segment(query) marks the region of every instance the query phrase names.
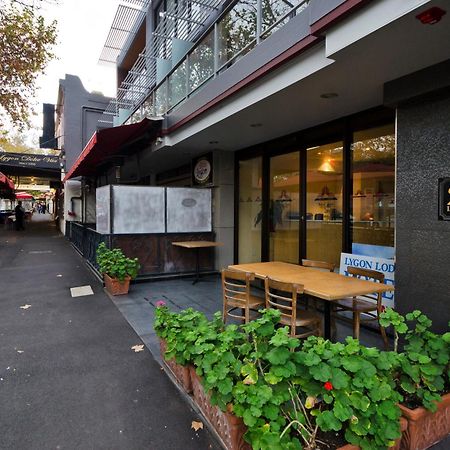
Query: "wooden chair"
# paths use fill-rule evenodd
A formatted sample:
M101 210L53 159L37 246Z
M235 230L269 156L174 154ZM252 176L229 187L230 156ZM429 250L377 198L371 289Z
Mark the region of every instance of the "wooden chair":
M359 296L358 297L346 298L339 300L334 303L334 312L345 311L351 311L353 314L353 337L359 340L360 330L360 323L377 321L384 342L385 348L388 348L388 341L385 330L379 323L379 316L382 311L382 292ZM384 283L384 274L374 270L352 267L348 267L347 270L350 276L361 278L381 283ZM361 318L362 313L370 317L367 318Z
M260 307L264 308L265 299L251 295L250 290L250 282L255 279L255 275L252 273L238 271L234 271L227 269L222 269L222 276L223 304L223 320L225 324L228 316L248 323L250 319L250 311L257 311ZM236 314L235 311L241 309L241 314Z
M302 259L302 266L311 268L315 268L319 270L329 271L330 272L334 272L335 264L323 261L312 260L306 259ZM305 295L303 297L303 303L308 310L309 304L309 300L311 300L313 304L315 309L317 310L317 301L315 298Z
M266 309L273 308L279 310L281 314L280 323L290 327L290 336L300 338L312 335L322 336L322 319L320 315L310 311L301 311L297 310L297 299L299 295L303 293L303 286L296 284L278 281L270 278L265 278ZM306 332L297 333L297 328L307 328Z

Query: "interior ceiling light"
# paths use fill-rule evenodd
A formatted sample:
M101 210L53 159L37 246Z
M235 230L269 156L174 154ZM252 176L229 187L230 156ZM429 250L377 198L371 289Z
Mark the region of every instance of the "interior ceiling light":
M416 16L417 19L421 21L422 24L427 24L431 25L435 24L440 21L442 17L446 14L446 11L438 7L432 7L422 12Z
M333 92L328 92L330 93L324 93L319 96L322 98L327 99L334 98L338 97L338 94Z

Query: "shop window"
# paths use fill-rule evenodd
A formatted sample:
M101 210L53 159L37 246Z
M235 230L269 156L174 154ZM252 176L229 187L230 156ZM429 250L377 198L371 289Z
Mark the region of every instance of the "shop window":
M357 132L353 134L352 155L353 192L351 205L352 243L352 253L391 258L394 258L395 204L395 141L394 126L390 125Z
M239 243L238 256L239 263L254 262L261 261L261 237L262 215L262 157L246 160L239 161L239 216L238 241Z
M269 259L275 261L281 261L295 263L299 263L300 197L300 187L299 183L300 179L300 156L299 151L272 157L270 163L270 193L269 216Z
M325 261L339 265L342 248L343 174L343 142L338 142L307 149L307 183L306 206L306 258L314 260Z

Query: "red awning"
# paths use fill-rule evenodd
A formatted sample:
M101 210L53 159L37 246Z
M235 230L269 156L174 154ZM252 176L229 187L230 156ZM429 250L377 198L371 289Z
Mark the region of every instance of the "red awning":
M32 195L25 192L19 192L15 194L16 199L21 200L32 200L35 198Z
M118 154L123 145L128 144L143 136L148 131L152 130L156 133L162 122L158 119L150 119L144 118L141 122L133 124L114 127L101 130L95 132L65 177L64 181L77 176L88 176L95 175L98 169L97 166L108 160L108 158Z
M14 182L4 175L4 174L0 172L0 187L6 187L7 189L14 190L15 188Z

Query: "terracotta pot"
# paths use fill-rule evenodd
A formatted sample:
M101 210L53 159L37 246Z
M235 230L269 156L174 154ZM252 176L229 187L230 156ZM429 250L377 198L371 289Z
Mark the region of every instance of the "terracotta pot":
M112 295L123 295L128 293L131 277L127 276L123 282L118 279L112 278L106 274L102 274L104 275L104 281L106 290Z
M205 417L216 431L222 440L225 447L229 450L251 450L251 446L244 439L244 435L247 429L242 420L231 413L221 411L220 408L211 404L209 394L205 392L200 379L192 365L191 367L191 377L194 399L197 405L200 409Z
M164 339L160 339L160 351L162 360L164 364L169 370L175 378L180 386L189 394L192 393L192 386L190 372L190 366L184 366L176 362L175 359L167 360L165 358L165 354L167 347L166 341Z
M437 412L431 412L422 407L412 410L402 405L399 405L403 416L408 420L408 428L403 437L400 450L421 450L426 449L445 438L450 432L450 392L442 396L442 401L437 404Z

